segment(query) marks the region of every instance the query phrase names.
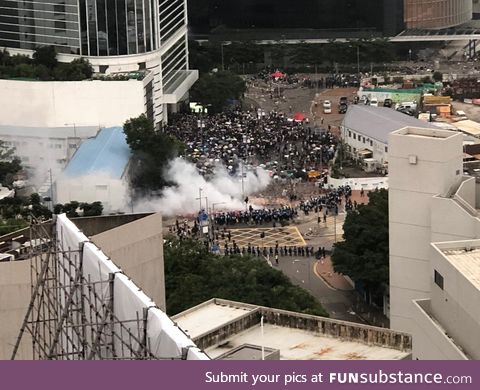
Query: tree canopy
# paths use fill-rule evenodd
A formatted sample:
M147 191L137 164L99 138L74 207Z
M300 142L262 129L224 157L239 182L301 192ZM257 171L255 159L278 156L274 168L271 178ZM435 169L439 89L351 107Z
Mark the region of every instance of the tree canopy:
M222 257L208 252L202 243L194 240L181 240L171 237L167 237L164 247L165 267L165 282L168 314L173 315L212 298L219 298L316 315L327 316L326 312L316 300L306 291L292 284L288 278L281 272L272 268L264 261L248 256L230 256Z
M183 144L175 138L160 132L156 132L152 121L143 114L138 117L127 120L124 125L124 131L127 138L127 142L134 154L134 161L132 165L131 175L133 188L141 193L147 193L150 191L160 190L168 184L164 177L164 170L169 161L183 152L184 148Z
M22 169L21 162L19 158L14 156L15 149L7 146L4 141L0 140L0 184L6 186L12 184L13 180L13 176Z
M72 218L82 216L86 217L89 216L98 216L102 215L103 211L103 205L100 201L96 201L92 203L83 202L81 203L77 201L73 201L63 204L56 204L54 207L54 214L58 214L65 213L67 217ZM81 209L81 215L77 212Z
M209 112L221 112L225 107L229 99L239 100L246 90L246 85L244 80L237 75L228 71L219 71L219 72L203 74L191 90L190 95L192 101L198 102L205 106L209 106Z
M53 80L60 81L78 81L91 78L93 74L93 68L88 60L83 58L78 58L69 63L60 63L57 61L55 48L51 46L43 46L37 48L33 54L33 58L23 55L12 55L6 50L0 51L0 78L29 78L44 81L49 81Z
M389 243L388 220L388 191L382 189L368 193L369 203L365 205L359 205L357 209L348 213L343 227L344 233L344 241L335 244L332 256L332 261L335 271L350 276L354 281L362 283L369 292L375 297L381 296L389 280Z

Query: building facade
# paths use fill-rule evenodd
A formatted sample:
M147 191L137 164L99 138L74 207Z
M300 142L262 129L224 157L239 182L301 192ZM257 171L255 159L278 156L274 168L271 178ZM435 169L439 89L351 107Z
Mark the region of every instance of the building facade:
M346 145L347 151L353 159L366 162L365 168L375 170L375 168L383 168L388 164L389 144L389 134L402 128L408 126L414 126L435 127L416 118L401 113L390 108L369 106L361 104L350 106L341 125L342 138Z
M472 19L472 0L405 0L404 5L404 16L406 28L438 29L456 26L467 22Z
M234 2L227 0L196 0L189 2L191 26L194 34L208 34L217 27L222 26L233 29L256 29L257 35L262 33L257 29L277 29L281 25L283 34L289 35L290 29L314 29L323 34L328 30L350 34L361 30L380 35L395 35L403 30L403 0L371 0L367 1L357 0L246 0Z
M0 48L6 48L9 52L31 55L38 46L54 46L59 54L58 59L63 62L68 62L80 56L87 58L92 64L96 72L108 74L121 72L144 71L151 73L152 77L145 87L144 99L147 112L158 125L167 120L169 108L174 111L198 77L198 72L189 69L188 56L187 23L187 0L53 0L48 2L12 0L0 0Z
M480 329L480 318L478 309L480 265L479 237L480 233L480 191L478 178L464 175L463 152L463 134L453 131L413 128L406 128L391 134L389 141L390 148L389 165L389 220L390 242L390 319L392 329L410 333L413 337L413 359L479 359L477 336Z

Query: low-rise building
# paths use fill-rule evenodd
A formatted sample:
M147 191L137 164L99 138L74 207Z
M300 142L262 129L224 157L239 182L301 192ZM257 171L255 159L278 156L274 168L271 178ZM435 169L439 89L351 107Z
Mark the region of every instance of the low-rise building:
M409 335L386 329L276 309L219 299L213 299L176 315L172 318L192 339L198 347L204 350L210 358L225 360L261 360L263 351L263 358L271 360L394 360L409 359L411 351L411 340Z
M411 356L415 359L480 359L477 334L480 330L480 313L478 309L480 294L480 186L478 162L464 164L464 137L461 133L437 129L405 128L390 134L389 193L390 281L390 322L392 329L412 334L413 351Z
M374 107L363 105L351 105L342 123L341 128L342 138L347 147L347 151L355 160L374 159L369 161L369 166L376 165L379 169L388 163L388 136L393 132L408 126L412 126L433 128L434 126L402 113L395 111L394 109L382 107Z
M53 197L56 203L67 203L73 201L86 202L90 203L97 201L102 202L105 212L124 211L128 197L126 180L127 170L131 155L130 149L126 141L126 136L121 127L101 129L96 137L84 141L64 171L56 181L54 186Z

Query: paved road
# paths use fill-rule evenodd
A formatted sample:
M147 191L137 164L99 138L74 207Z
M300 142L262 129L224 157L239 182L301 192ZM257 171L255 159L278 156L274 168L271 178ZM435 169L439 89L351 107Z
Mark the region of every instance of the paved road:
M322 305L329 313L331 318L355 322L365 323L365 321L358 316L352 311L353 305L356 300L353 292L334 290L330 287L313 272L313 267L316 260L314 258L296 257L283 257L279 259L279 264L278 268L284 272L291 280L295 284L309 291Z

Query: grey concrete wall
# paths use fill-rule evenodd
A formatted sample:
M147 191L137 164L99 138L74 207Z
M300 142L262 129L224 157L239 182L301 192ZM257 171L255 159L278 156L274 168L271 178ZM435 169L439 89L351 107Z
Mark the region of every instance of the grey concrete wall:
M235 335L260 323L261 317L260 311L257 309L239 318L199 336L193 340L198 347L203 350L211 346L219 344L223 341Z
M406 351L411 351L412 347L412 338L407 334L398 332L387 329L358 324L342 321L332 320L327 318L263 307L241 303L220 299L214 299L216 304L240 307L252 308L252 311L239 318L197 337L194 340L198 347L202 349L218 344L232 336L258 324L262 315L266 324L267 323L273 324L284 327L300 329L336 338L363 343L368 345L372 345ZM181 313L178 316L185 314Z
M148 216L93 236L91 238L92 241L122 269L126 275L130 277L147 295L155 301L159 308L165 311L166 307L165 296L164 266L162 224L162 216L159 214L153 214ZM73 222L77 223L78 219Z
M30 274L30 261L26 260L22 261L4 262L0 263L0 318L1 322L0 331L0 360L10 359L13 348L19 335L20 329L26 314L31 295ZM24 359L28 359L32 357L32 350L31 339L28 337L24 337L20 348L18 352L18 356Z
M84 233L88 237L99 234L106 231L110 230L123 225L143 218L147 216L152 215L152 213L139 213L137 214L107 215L103 216L93 217L86 217L72 218L72 220Z
M467 360L469 359L458 346L454 344L453 340L449 337L445 329L432 317L430 299L414 301L413 320L417 326L413 327L414 331L413 335L413 343L412 358L422 360Z

